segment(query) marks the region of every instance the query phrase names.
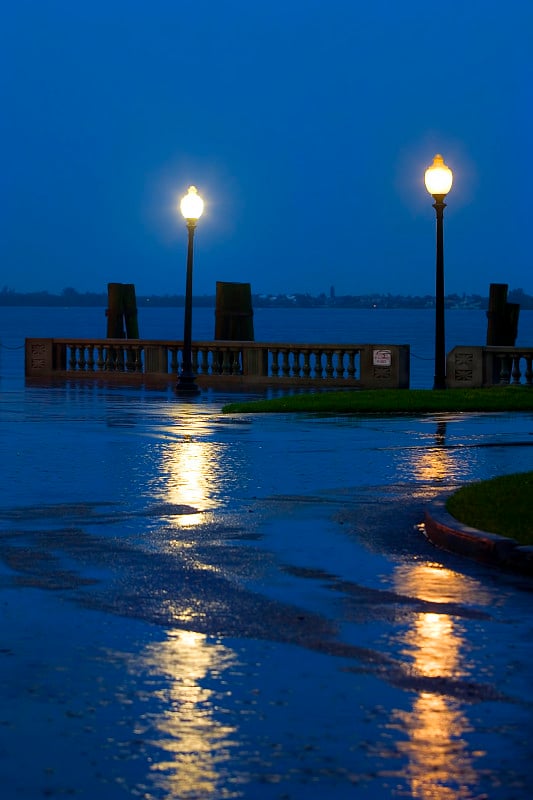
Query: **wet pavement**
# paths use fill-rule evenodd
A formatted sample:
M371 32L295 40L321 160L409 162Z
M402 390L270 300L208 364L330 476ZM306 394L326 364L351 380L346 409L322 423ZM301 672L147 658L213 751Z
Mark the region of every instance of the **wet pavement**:
M533 414L360 417L221 415L226 397L209 393L192 402L177 401L172 393L67 384L53 387L13 386L0 393L0 430L3 454L0 518L0 678L4 696L0 712L0 784L5 798L76 797L211 800L234 798L280 800L365 797L434 800L529 797L532 774L532 580L436 550L424 537L422 524L427 503L467 481L533 468Z

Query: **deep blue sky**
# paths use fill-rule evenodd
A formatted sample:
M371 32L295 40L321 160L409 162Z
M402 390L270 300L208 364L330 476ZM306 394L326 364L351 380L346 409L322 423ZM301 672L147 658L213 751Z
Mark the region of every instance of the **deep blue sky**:
M531 244L531 190L533 179L533 1L453 0L437 4L422 0L195 0L91 0L18 0L5 6L0 22L0 123L1 167L0 289L61 291L64 287L105 292L108 281L135 283L138 293L184 293L187 230L175 206L191 182L197 185L207 204L196 236L194 292L214 294L216 281L250 281L254 292L327 292L333 284L338 294L390 293L433 294L435 265L435 219L422 174L438 151L455 172L445 216L446 292L487 293L490 282L504 282L533 294Z

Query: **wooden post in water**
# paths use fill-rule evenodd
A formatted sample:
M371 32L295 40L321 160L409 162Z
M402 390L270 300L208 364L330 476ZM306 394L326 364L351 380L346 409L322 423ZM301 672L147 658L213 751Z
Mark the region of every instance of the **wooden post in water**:
M215 340L239 340L254 341L253 314L250 283L241 283L223 282L217 281L216 286Z
M106 309L107 323L107 338L125 338L123 319L123 311L122 284L118 283L108 283L108 308Z
M107 321L107 338L118 338L139 339L139 334L136 299L134 284L108 283L108 307L106 311Z
M518 324L520 307L519 304L507 302L508 284L490 284L489 304L487 315L488 322L487 329L487 337L486 344L489 346L515 346L518 330Z
M126 338L131 339L138 339L139 337L138 314L137 309L135 288L134 284L123 284L123 308L126 330Z

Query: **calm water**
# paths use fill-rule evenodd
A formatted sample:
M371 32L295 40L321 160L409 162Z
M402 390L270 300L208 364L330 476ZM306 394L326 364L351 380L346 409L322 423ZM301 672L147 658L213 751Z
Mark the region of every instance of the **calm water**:
M411 348L411 387L416 388L429 388L433 382L434 310L380 309L260 309L254 310L254 328L256 341L269 341L374 344L409 344ZM106 337L105 308L0 308L0 370L3 379L23 377L23 347L25 337ZM446 313L446 347L448 351L457 345L480 344L485 344L487 323L485 311L477 310L453 310ZM166 339L181 339L183 334L183 308L144 309L139 310L139 325L141 338ZM193 311L193 339L208 340L214 337L215 313L213 308L198 308ZM517 344L523 345L533 343L533 311L521 311Z

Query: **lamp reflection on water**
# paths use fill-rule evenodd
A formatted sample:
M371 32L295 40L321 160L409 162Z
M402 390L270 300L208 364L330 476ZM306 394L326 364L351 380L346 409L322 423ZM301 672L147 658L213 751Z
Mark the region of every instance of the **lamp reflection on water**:
M206 420L205 414L198 413L194 407L183 411L172 421L172 425L161 432L161 439L154 454L157 459L156 474L150 485L151 497L159 497L169 504L175 506L184 506L192 510L182 514L173 514L173 520L181 527L193 527L202 523L205 513L217 508L220 495L220 488L223 478L221 464L221 444L213 440L213 428Z
M229 682L223 675L238 662L233 650L201 633L177 629L167 630L165 640L147 646L133 668L148 675L146 701L156 705L156 709L138 718L136 733L147 739L160 750L161 757L151 765L151 776L160 798L217 798L221 796L221 780L227 782L226 767L237 744L237 729L225 720L223 713ZM219 506L228 469L221 466L221 444L215 440L213 424L205 413L193 405L173 409L171 418L158 431L157 441L149 451L153 462L153 477L148 488L152 498L159 498L169 507L168 526L172 529L192 528L205 523L207 514ZM201 608L174 603L169 592L166 611L171 614L175 625L190 624L201 614ZM195 569L214 569L213 565L195 557L195 535L177 536L171 545L191 550ZM186 514L186 507L194 511Z
M468 678L473 668L469 661L464 628L457 618L449 614L432 611L416 613L413 624L400 635L401 656L410 662L410 672L415 682L419 676L421 686L410 710L401 709L394 712L389 726L404 734L407 738L398 742L398 749L408 762L402 773L409 783L411 796L423 800L469 800L474 797L469 787L475 787L478 777L474 764L474 759L484 754L471 751L465 737L471 726L461 701L449 694L437 683L433 692L424 679L439 678L455 680ZM437 565L426 564L404 565L397 567L394 576L394 586L399 593L435 603L473 603L487 606L493 598L473 579Z
M423 480L430 480L441 481L445 479L449 479L454 473L455 469L455 460L452 456L450 451L446 449L446 422L439 421L437 425L435 433L435 447L422 450L415 462L414 469L418 477Z
M139 721L137 733L154 737L153 743L162 750L163 757L152 765L152 778L159 789L163 789L167 798L215 798L220 796L218 790L225 763L230 761L233 749L237 744L234 727L216 718L216 708L221 705L221 699L209 685L214 679L218 686L224 687L223 673L237 663L236 653L219 642L209 641L205 635L194 632L177 630L168 632L166 641L147 646L142 657L142 666L152 675L157 687L155 694L162 707L160 713L151 718L146 715Z
M165 498L170 504L190 506L199 510L195 513L179 515L175 518L181 527L193 527L201 523L204 512L214 509L217 504L213 494L213 484L216 479L217 470L216 447L215 443L188 439L183 439L162 451L162 467L166 475Z
M418 479L422 481L436 481L441 482L450 480L455 478L456 465L456 461L446 449L423 449L412 462L412 467Z
M460 448L449 447L446 440L447 422L440 420L436 424L435 432L432 436L433 444L429 443L427 433L422 438L422 443L403 449L401 453L402 465L398 471L407 473L410 482L414 478L422 484L428 484L433 495L435 485L445 485L457 482L463 476L466 465L463 453Z

